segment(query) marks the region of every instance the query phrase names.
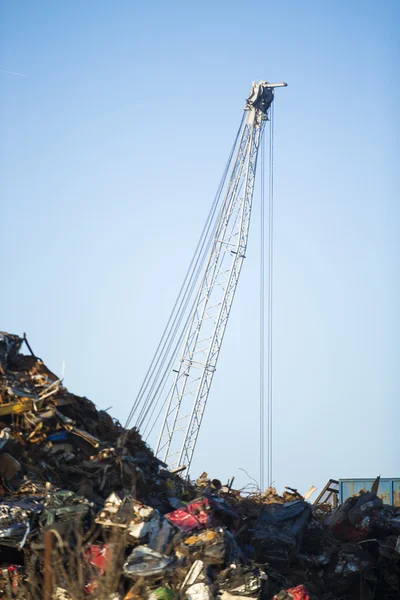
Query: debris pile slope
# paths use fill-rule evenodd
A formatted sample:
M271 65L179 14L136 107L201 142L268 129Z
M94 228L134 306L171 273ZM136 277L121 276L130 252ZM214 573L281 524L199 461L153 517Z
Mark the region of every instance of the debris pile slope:
M25 356L19 352L25 339L0 332L0 409L1 431L0 444L6 445L0 463L5 491L14 492L24 489L32 491L42 488L45 482L77 492L99 503L113 491L141 496L154 481L161 463L156 459L135 429L127 431L105 411L98 411L91 401L68 392L58 377L51 372L40 359L32 355Z
M24 356L20 351L25 339L2 332L0 339L0 597L25 599L96 600L195 600L259 598L265 600L393 599L400 597L400 509L382 504L373 491L351 498L329 514L307 503L297 491L288 488L281 497L273 488L263 493L246 496L204 473L196 482L190 483L168 472L143 441L135 429L127 430L87 399L72 395L33 353Z

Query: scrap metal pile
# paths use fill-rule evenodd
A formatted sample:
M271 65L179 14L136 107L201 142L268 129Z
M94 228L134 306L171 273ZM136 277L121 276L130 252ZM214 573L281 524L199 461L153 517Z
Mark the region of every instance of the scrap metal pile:
M328 513L308 503L294 490L278 496L274 490L248 497L204 475L193 484L168 471L145 444L135 429L127 430L87 399L72 395L33 353L24 356L19 350L26 339L14 335L0 333L0 597L28 599L89 600L197 600L253 598L283 600L387 599L400 597L400 509L386 505L372 492L362 493Z

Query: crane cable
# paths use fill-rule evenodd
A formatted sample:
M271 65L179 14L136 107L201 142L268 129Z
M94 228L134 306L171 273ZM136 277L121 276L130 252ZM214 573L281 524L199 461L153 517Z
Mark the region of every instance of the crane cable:
M151 406L148 407L146 413L138 425L144 438L145 435L149 426L151 426L145 439L147 441L155 426L163 410L169 399L174 384L172 383L169 391L154 420L153 417L154 413L159 403L160 398L163 391L173 362L176 358L183 339L184 334L187 333L187 328L192 317L194 308L197 301L197 295L193 297L192 305L187 314L186 320L181 330L180 336L171 357L170 361L167 367L163 378L160 383L154 396L153 407L149 417L148 414ZM216 225L221 221L221 214L224 208L224 202L221 207L219 216L212 230L200 264L199 263L198 272L192 286L192 291L198 280L199 276L209 252L210 247L214 240ZM243 123L243 118L232 150L232 151L226 167L226 171L228 170L232 157ZM146 426L142 429L145 419L147 419ZM238 189L239 193L243 185L243 181ZM193 295L189 293L187 303ZM225 174L222 181L225 181L226 173ZM239 220L239 213L235 218Z
M267 319L268 339L268 360L267 377L268 385L267 395L268 417L267 416L268 427L268 487L272 486L273 480L273 250L274 228L274 200L273 196L274 190L274 181L273 177L274 161L274 104L272 103L270 111L270 136L269 159L269 196L268 200L269 206L269 213L268 218L269 228L268 235L269 239L268 268L268 315Z
M184 295L181 302L179 311L176 316L177 322L166 349L165 344L161 355L162 360L157 373L153 379L152 384L137 421L137 426L144 434L148 426L157 406L174 362L182 342L192 311L196 298L192 296L194 289L201 273L212 242L217 221L213 222L229 168L242 125L243 119L238 131L216 195L214 201L191 263L195 262L194 269L191 275ZM180 329L180 334L178 340L172 353L170 351L175 338ZM162 376L160 377L161 371L169 356L170 358ZM193 298L191 310L187 311L187 307L192 297ZM182 328L181 323L186 313L186 320ZM148 420L146 427L142 430L146 419ZM153 405L153 409L149 418L149 412ZM165 404L169 396L167 395L164 402ZM159 413L156 418L158 421ZM155 393L154 390L157 385Z
M242 127L244 119L243 115L232 149L202 232L171 313L141 387L131 409L125 424L125 428L129 426L135 413L140 412L137 421L138 429L142 426L149 413L150 409L158 395L157 404L159 400L159 395L163 389L172 364L183 337L184 327L163 375L161 373L169 355L173 344L184 317L196 283L198 279L212 241L215 224L215 216L225 182ZM158 381L160 381L154 396L153 393ZM155 412L153 407L151 415Z
M265 137L263 136L261 143L261 188L260 241L260 364L259 366L260 386L259 390L260 398L260 466L259 485L261 494L265 488L264 480L265 470L264 461L265 447L264 443L265 433L265 379L264 375L265 365Z
M267 480L267 487L272 486L273 464L273 434L272 430L273 420L272 375L272 338L273 294L273 193L273 155L274 133L273 103L270 110L269 168L268 213L268 254L267 277L267 312L265 304L266 271L265 258L265 236L266 222L265 199L265 138L263 137L261 144L261 193L260 236L260 336L259 392L260 430L260 451L259 462L260 468L259 481L260 493L265 492L265 412L267 423L267 448L266 452ZM265 362L265 355L266 329L267 331L267 366ZM267 371L267 389L265 390L265 367ZM267 403L265 408L265 391L267 398Z

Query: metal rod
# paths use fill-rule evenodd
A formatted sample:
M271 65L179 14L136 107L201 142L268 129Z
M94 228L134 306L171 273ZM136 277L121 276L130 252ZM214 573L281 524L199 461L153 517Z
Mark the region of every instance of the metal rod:
M37 358L32 349L27 339L26 334L24 331L23 338L31 354L34 358Z

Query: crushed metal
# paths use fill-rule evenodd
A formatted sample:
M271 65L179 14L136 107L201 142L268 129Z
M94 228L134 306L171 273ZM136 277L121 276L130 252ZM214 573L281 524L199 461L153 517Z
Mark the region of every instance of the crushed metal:
M384 505L376 495L377 488L349 499L342 506L310 505L295 489L287 488L281 496L272 487L262 494L244 495L232 488L233 480L225 486L205 473L192 483L169 471L144 442L136 429L126 430L105 411L98 410L89 399L72 394L33 352L26 338L2 332L0 340L0 597L57 600L97 599L102 600L196 600L256 598L267 600L300 600L389 599L400 598L400 508ZM20 353L24 342L31 354Z

